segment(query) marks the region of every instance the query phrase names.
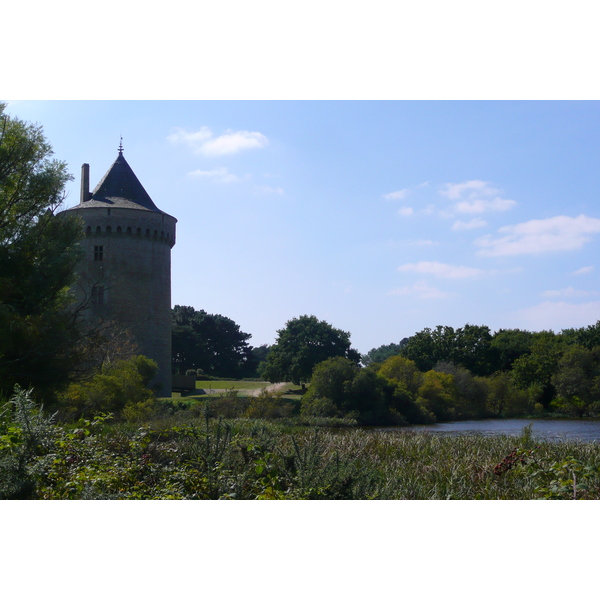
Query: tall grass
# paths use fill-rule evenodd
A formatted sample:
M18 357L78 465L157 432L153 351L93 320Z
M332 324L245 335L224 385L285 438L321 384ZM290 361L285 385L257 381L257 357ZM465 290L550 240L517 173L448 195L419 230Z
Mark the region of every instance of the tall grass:
M583 498L600 499L600 449L597 444L575 441L537 442L526 428L520 437L471 435L453 436L424 432L361 430L347 427L317 428L292 417L270 420L251 418L225 418L215 415L208 404L203 412L180 411L145 423L113 423L106 416L72 426L40 423L41 413L24 397L15 399L14 419L4 413L0 422L0 470L7 485L0 486L0 496L5 498L114 499L496 499ZM37 433L32 437L32 422Z

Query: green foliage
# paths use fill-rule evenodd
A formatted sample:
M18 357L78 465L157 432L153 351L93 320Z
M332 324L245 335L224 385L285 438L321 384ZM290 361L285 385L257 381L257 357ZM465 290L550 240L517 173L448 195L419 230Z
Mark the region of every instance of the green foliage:
M315 367L308 391L303 397L301 403L303 415L356 418L361 424L405 424L409 422L430 422L430 416L416 406L414 396L403 384L385 377L379 372L370 368L358 368L353 361L342 357L334 357L326 360Z
M111 422L109 414L83 420L71 425L54 425L30 399L28 393L19 389L11 401L0 409L0 498L79 499L469 499L600 498L600 451L597 444L577 442L536 442L528 430L519 437L445 436L402 431L322 430L291 425L287 419L280 425L257 419L226 420L211 417L209 411L186 412L184 420L157 418L143 426Z
M378 374L393 382L403 384L411 394L416 395L422 383L423 375L417 368L415 362L402 356L394 356L387 359L378 370Z
M582 346L574 345L567 348L559 361L557 371L551 376L551 382L558 394L553 406L562 412L580 417L597 413L600 408L600 347L589 350Z
M362 356L361 360L364 365L367 366L377 363L382 363L391 357L399 354L408 341L408 338L405 338L397 344L394 343L380 346L376 348L371 349L367 354Z
M302 397L302 410L304 414L318 414L330 416L340 415L350 411L347 406L348 399L347 392L347 385L353 381L358 371L357 365L348 358L339 356L329 358L318 364L313 371L308 392Z
M457 394L457 398L454 406L455 410L455 418L465 419L480 418L487 416L487 409L486 404L489 392L486 378L473 376L466 368L446 362L436 364L435 371L446 373L453 376Z
M296 407L294 402L287 401L282 398L282 394L277 392L273 392L263 389L258 395L250 398L248 405L243 415L245 418L254 419L276 419L289 417L295 411Z
M491 414L506 417L527 413L533 403L530 400L530 395L524 390L518 388L509 374L503 372L499 372L484 381L487 386L487 398L486 405L487 411Z
M98 413L109 412L128 420L140 420L148 417L154 408L155 399L154 392L147 387L157 371L157 366L155 362L143 356L138 356L131 359L105 364L100 371L89 381L71 384L61 396L59 402L59 413L61 418L69 420L92 416Z
M0 408L0 499L25 499L34 498L36 494L36 480L45 464L41 461L36 461L37 457L46 457L50 451L54 429L51 418L45 416L42 409L34 403L31 397L31 390L25 390L16 385L13 397Z
M566 329L561 331L561 337L569 344L578 345L590 350L596 347L600 347L600 320L593 325L576 329Z
M261 365L260 374L263 378L274 383L279 382L290 381L297 385L305 383L310 380L314 367L328 358L337 357L345 357L358 365L360 358L359 353L350 347L350 334L333 327L325 321L320 321L314 316L306 315L287 321L285 328L278 331L277 343L271 347L266 359Z
M514 361L511 373L514 380L521 389L527 389L534 385L541 386L541 395L538 400L547 408L555 396L555 389L552 383L552 377L557 370L559 362L565 348L563 339L552 332L541 332L535 334L530 353L522 356Z
M525 330L515 329L501 329L495 333L491 342L491 349L494 355L495 367L495 371L509 371L512 367L514 361L529 353L534 339L534 333Z
M197 311L193 307L176 305L172 311L172 352L174 372L181 373L194 369L201 369L203 374L228 378L236 378L254 375L258 363L252 352L252 347L248 344L251 334L244 333L234 321L221 315L208 314L203 310Z
M457 408L458 392L453 375L432 370L425 373L423 377L423 382L419 388L418 393L417 404L424 409L434 415L437 420L452 420L456 418L457 414Z
M456 330L448 326L438 326L434 329L426 328L410 337L402 347L400 354L405 357L414 361L419 369L424 372L433 369L436 364L443 361L450 362L464 367L476 375L487 375L494 371L494 353L491 347L492 336L488 327L466 324L465 326Z
M597 463L587 464L571 456L568 456L564 459L553 463L545 469L538 470L535 474L542 477L545 481L534 490L544 499L569 499L573 500L591 498L597 498L600 490L600 467Z
M63 198L65 183L71 179L63 162L51 159L52 149L45 139L40 126L28 124L4 113L5 106L0 103L0 333L0 394L9 395L15 384L35 389L35 394L48 400L69 381L73 368L81 359L78 345L80 335L77 313L72 306L68 290L75 279L75 267L81 256L78 242L82 235L80 222L62 215L54 215Z

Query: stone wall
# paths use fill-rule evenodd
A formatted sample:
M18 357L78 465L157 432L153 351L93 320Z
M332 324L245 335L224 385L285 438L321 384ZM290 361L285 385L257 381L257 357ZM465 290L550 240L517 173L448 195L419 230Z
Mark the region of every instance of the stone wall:
M83 204L69 210L69 215L76 215L83 219L86 236L81 242L86 256L79 268L79 281L74 291L80 301L89 300L89 307L84 314L91 322L104 321L114 321L130 330L141 353L156 361L160 369L155 382L161 386L158 395L171 396L171 249L175 242L175 219L167 214L140 209L92 207Z

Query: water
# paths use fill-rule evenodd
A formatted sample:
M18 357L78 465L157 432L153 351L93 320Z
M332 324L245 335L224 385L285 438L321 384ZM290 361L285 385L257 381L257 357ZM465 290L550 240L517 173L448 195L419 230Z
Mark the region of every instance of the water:
M532 424L532 435L537 438L555 441L566 440L600 441L600 420L536 419L489 419L485 420L474 420L432 424L428 425L416 425L400 428L385 428L390 429L420 431L428 431L434 433L453 435L463 435L476 434L489 436L498 435L521 435L524 426Z

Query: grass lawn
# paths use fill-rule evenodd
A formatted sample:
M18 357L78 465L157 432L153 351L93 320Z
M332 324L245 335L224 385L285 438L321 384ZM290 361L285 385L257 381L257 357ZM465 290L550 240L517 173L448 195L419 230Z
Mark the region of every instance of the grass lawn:
M196 381L196 393L192 392L172 392L172 398L183 399L187 401L204 400L213 392L224 393L229 390L235 390L240 392L240 397L246 397L245 392L251 390L260 390L273 384L266 382L230 380L217 380L213 381ZM277 391L282 392L282 398L299 401L302 396L302 392L294 383L288 383Z
M196 381L196 389L218 390L239 389L260 389L272 385L268 382L266 382L231 380L220 380L214 381Z

